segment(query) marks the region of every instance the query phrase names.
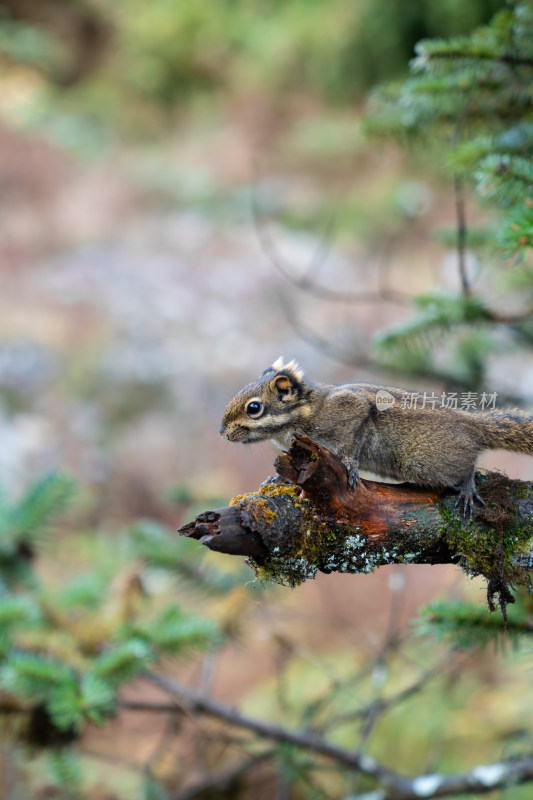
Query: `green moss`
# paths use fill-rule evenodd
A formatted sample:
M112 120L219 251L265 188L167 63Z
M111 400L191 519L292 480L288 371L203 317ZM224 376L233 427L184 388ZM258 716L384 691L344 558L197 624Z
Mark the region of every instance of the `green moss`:
M319 569L303 557L272 556L260 565L251 559L250 562L259 581L263 583L273 582L293 588L299 585L309 579L314 579Z
M273 480L264 484L259 492L235 498L232 503L240 503L243 520L260 533L268 531L270 555L260 563L249 561L262 582L272 581L293 587L315 577L318 571L331 572L335 571L354 574L368 573L385 564L417 562L425 551L430 553L435 546L435 531L432 523L428 528L427 514L416 508L409 518L409 532L389 533L385 544L365 535L357 525L337 521L333 518L327 522L320 519L311 503L304 498L299 487ZM518 583L529 583L529 570L516 563L520 554L528 552L533 535L533 517L519 518L519 501L529 495L528 485L518 481L511 482L499 474L478 475L478 488L487 505L477 511L475 521L466 520L453 510L453 499L438 504L443 525L441 533L455 559L469 576L483 575L488 581L488 600L491 607L495 596L503 609L513 599L510 589Z
M528 485L518 481L510 481L500 474L477 475L478 489L486 505L477 511L475 520L466 520L442 503L438 504L444 525L442 530L443 536L462 569L470 576L484 576L488 582L487 595L489 607L494 610L494 597L498 600L505 616L505 604L514 601L511 589L520 584L529 585L529 570L518 564L519 555L529 552L533 535L533 517L519 518L518 501L531 493Z
M336 535L330 532L325 525L314 518L311 505L306 501L302 501L296 504L298 509L298 525L290 533L286 541L275 547L262 565L253 564L256 575L262 581L271 581L293 587L315 577Z

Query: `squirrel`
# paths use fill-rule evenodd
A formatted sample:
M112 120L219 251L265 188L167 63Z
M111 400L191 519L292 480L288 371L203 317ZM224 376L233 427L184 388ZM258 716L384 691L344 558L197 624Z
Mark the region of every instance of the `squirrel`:
M474 475L476 460L482 450L501 449L533 455L533 417L518 410L463 410L438 406L411 408L405 406L405 390L362 383L331 385L309 381L295 361L284 363L280 357L255 381L244 386L228 403L219 433L230 441L248 443L270 439L282 449L288 448L294 434L303 434L333 452L345 465L350 489L356 489L360 468L421 486L459 491L456 507L462 504L464 515L473 516L474 500L483 503L476 490Z

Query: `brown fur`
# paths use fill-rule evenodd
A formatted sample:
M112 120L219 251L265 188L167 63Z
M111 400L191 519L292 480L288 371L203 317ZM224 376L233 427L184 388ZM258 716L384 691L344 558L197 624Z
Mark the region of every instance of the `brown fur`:
M533 417L516 410L470 411L441 408L438 401L434 407L402 407L402 399L406 394L405 390L368 384L325 385L308 381L294 361L284 366L281 358L257 380L243 388L229 403L222 422L221 434L232 441L252 442L271 438L280 446L287 446L295 433L302 433L335 453L346 466L351 487L356 487L359 468L425 486L457 489L465 511L472 512L474 498L480 500L475 490L474 471L477 458L483 449L504 449L533 455ZM376 402L377 392L387 392L393 399L391 406L381 411ZM252 418L249 411L257 408L260 403L261 411Z

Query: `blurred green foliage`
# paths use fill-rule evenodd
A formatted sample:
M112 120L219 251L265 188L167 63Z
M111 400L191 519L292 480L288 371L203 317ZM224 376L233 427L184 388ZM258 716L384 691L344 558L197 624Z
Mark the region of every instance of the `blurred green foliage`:
M0 53L6 58L18 63L33 66L42 70L46 70L55 57L53 41L43 30L29 24L4 17L0 19Z
M105 558L100 559L94 533L90 561L78 575L68 554L70 548L83 562L83 536L71 531L68 547L62 547L58 520L71 500L76 486L68 476L54 473L35 482L16 502L0 496L0 688L3 700L21 719L17 735L21 759L28 745L50 752L53 771L63 790L72 791L79 779L76 754L63 749L78 740L87 722L103 724L117 714L117 694L121 687L157 664L163 656L183 658L221 643L223 636L216 623L176 603L177 590L173 576L181 572L186 578L186 592L181 591L183 600L211 592L226 594L241 583L241 579L202 569L196 558L190 559L188 542L174 538L163 526L141 520L120 538L107 543ZM61 551L68 560L68 578L64 564L59 585L53 580L54 569L49 563L44 580L41 576L42 565L53 548L55 562L62 561ZM161 578L167 572L171 577L172 592L149 588L143 576L156 566L161 586L170 585ZM11 740L12 734L0 726L0 740Z
M466 246L474 244L468 236L464 214L458 210L464 203L464 183L468 181L475 186L478 198L501 208L499 228L492 237L500 253L517 263L531 256L531 234L533 191L533 119L531 108L533 77L533 8L530 2L517 2L495 15L491 23L473 31L470 35L424 40L417 45L417 56L411 65L411 75L406 80L378 89L372 98L367 125L371 134L434 152L442 169L454 176L458 211L456 235L458 271L462 269L460 289L454 293L434 293L429 297L416 297L413 304L420 309L419 315L378 337L379 355L389 364L399 355L402 369L420 374L435 375L471 388L482 387L485 378L487 357L495 348L496 338L504 322L512 328L514 335L512 346L529 346L533 296L530 268L518 270L524 302L523 309L509 317L486 298L487 273L483 284L466 274ZM516 287L517 273L510 269L502 275L499 263L495 269L497 290L502 293ZM442 351L443 342L450 357L447 364L438 366L437 350Z
M90 152L104 127L115 127L132 138L165 122L184 110L202 114L220 99L273 104L283 124L283 106L304 93L318 98L328 111L293 126L287 147L309 159L339 166L363 149L362 138L346 112L373 82L405 75L418 39L457 36L488 20L505 3L494 0L443 0L439 3L408 0L296 0L195 2L121 0L109 5L95 0L94 7L107 16L113 32L103 61L70 92L50 85L26 119L67 145ZM29 724L18 732L19 741L46 748L54 778L66 797L82 797L80 761L69 747L89 724L114 720L120 687L166 658L182 657L220 645L223 635L215 622L218 607L248 580L248 571L222 572L202 562L195 545L175 537L160 523L140 519L121 533L50 530L50 525L72 497L73 483L57 474L35 484L16 502L0 493L0 684L23 709ZM458 41L463 51L457 59L451 55L458 42L427 42L420 47L412 78L379 93L380 116L373 123L391 138L416 139L418 160L426 143L437 168L467 176L509 212L501 240L506 255L526 258L532 241L530 75L519 71L489 70L479 64L481 38L494 54L512 19L508 10L489 29ZM471 768L473 761L500 758L508 736L513 754L518 752L512 725L525 727L524 747L531 744L525 697L530 687L518 668L505 685L510 702L501 704L492 675L462 673L462 680L442 680L391 707L390 715L380 719L368 750L377 757L406 771ZM360 709L395 695L433 666L434 640L387 653L373 665L355 663L362 655L347 640L346 651L336 650L330 673L314 651L309 658L287 658L287 675L279 674L277 718L304 729L315 726L346 747L365 747L365 718ZM497 345L491 334L491 312L481 295L434 291L415 299L416 318L380 336L383 358L403 370L435 374L472 388L482 384L487 357ZM378 199L355 186L337 215L337 225L377 241L399 224L398 216L414 218L422 194L412 182L395 195L390 175ZM73 398L89 398L106 418L106 433L167 401L162 382L112 384L109 375L106 386L84 375L66 375ZM481 606L437 604L426 611L420 630L460 649L502 642L502 619ZM0 19L1 63L40 73L47 81L63 57L54 26ZM301 797L327 797L333 781L340 793L374 788L369 781L319 768L315 759L284 745L276 750L276 769ZM530 607L523 597L508 613L509 639L528 642ZM202 500L185 484L172 489L169 499L190 513L224 503ZM267 719L273 712L274 686L262 684L246 702ZM450 139L467 97L472 100L462 138L455 146ZM162 176L183 205L188 205L186 175L177 185L172 173ZM532 272L524 262L508 278L531 292ZM530 314L517 321L512 334L533 342ZM147 773L145 797L168 797L157 780ZM311 222L319 224L329 213L326 191ZM450 358L438 365L433 354L445 338ZM530 786L506 790L506 798L528 797ZM487 243L485 232L471 232L466 244ZM211 601L206 620L193 606ZM493 711L490 727L477 706ZM300 228L300 208L287 221ZM268 629L263 616L253 622L263 633ZM517 695L521 701L521 711L511 720ZM240 615L232 611L230 625L240 626ZM26 750L17 746L17 756L26 759ZM109 371L116 376L118 358Z
M355 3L343 0L325 3L320 0L273 0L267 3L250 0L239 2L201 0L193 4L178 4L164 0L147 4L137 0L125 0L115 6L114 21L119 43L117 65L126 86L135 93L155 99L164 105L171 105L196 92L215 89L289 91L302 88L316 91L329 100L349 100L374 83L403 71L417 41L425 36L463 33L487 19L503 4L497 0L462 3L455 0L444 0L436 6L430 2L375 0Z
M487 614L486 608L477 604L460 601L441 600L433 602L425 607L416 623L418 632L425 636L430 635L441 641L446 641L457 649L465 649L487 648L490 644L503 651L510 646L516 649L533 634L531 598L526 592L520 592L515 604L508 606L505 633L503 636L500 614Z
M0 644L2 652L0 683L3 689L20 699L42 704L49 714L52 726L77 733L85 719L102 722L115 712L115 694L120 685L146 669L162 654L183 654L185 650L205 647L217 641L219 636L213 623L183 611L174 603L153 602L143 586L139 567L128 574L120 589L109 583L119 569L124 570L123 556L117 550L112 571L97 568L62 583L58 592L45 586L36 572L37 559L46 535L52 535L51 523L59 517L73 493L73 481L65 475L53 474L39 480L15 503L3 501L0 507L0 527L3 558L0 562ZM142 556L148 561L153 553L158 569L175 569L184 559L185 543L174 538L160 525L140 521L128 534L129 559ZM209 585L209 576L197 566L194 571L187 571L189 589ZM224 592L236 583L224 580ZM215 587L222 578L214 576Z
M209 93L277 95L303 91L320 96L327 102L350 103L374 83L403 73L417 41L425 36L462 34L490 18L491 14L503 5L502 0L443 0L438 5L426 0L361 0L357 4L346 0L292 0L263 2L244 0L239 2L202 0L194 3L176 3L171 0L155 0L149 4L139 0L124 0L104 6L94 2L94 10L104 15L112 33L105 58L67 101L107 121L131 122L132 108L141 118L144 103L165 113ZM45 2L36 20L13 21L8 10L0 19L0 55L5 60L30 65L50 75L64 31L56 31L52 9L47 21Z

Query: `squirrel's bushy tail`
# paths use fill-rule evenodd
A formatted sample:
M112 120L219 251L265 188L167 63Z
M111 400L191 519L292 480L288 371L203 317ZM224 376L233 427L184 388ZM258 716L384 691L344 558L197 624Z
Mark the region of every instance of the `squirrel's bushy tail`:
M481 445L488 449L501 449L533 455L533 416L518 410L493 410L478 413L481 431Z

